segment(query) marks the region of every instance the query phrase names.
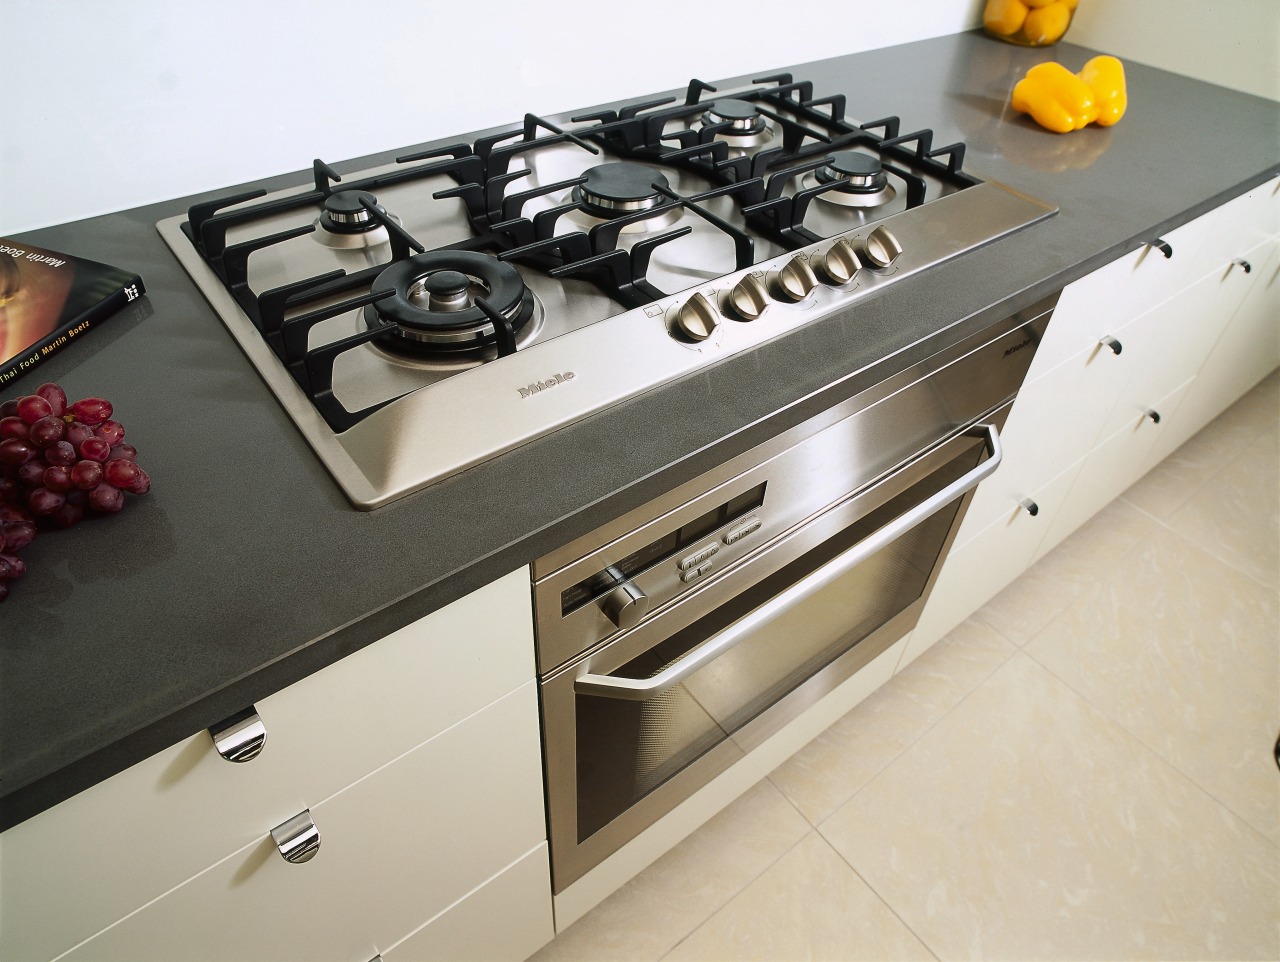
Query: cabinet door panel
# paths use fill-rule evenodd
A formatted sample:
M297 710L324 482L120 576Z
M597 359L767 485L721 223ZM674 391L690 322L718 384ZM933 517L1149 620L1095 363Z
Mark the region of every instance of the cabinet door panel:
M67 959L130 962L225 962L238 959L269 959L275 962L367 962L384 946L391 946L545 841L535 684L530 683L311 810L322 840L317 855L303 864L289 864L280 857L265 825L262 838L80 946Z
M217 754L206 731L195 735L0 835L0 958L41 959L53 957L249 843L273 826L320 801L534 677L528 569L520 569L257 704L268 732L260 756L245 763L228 763Z

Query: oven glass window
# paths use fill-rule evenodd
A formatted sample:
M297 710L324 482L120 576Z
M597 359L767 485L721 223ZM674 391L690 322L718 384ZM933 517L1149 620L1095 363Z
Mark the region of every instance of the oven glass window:
M962 502L957 498L795 608L784 613L675 686L646 701L630 701L594 695L575 695L578 842L585 840L691 764L922 596ZM870 513L693 624L610 673L633 678L650 678L743 616L976 466L984 450L977 444Z

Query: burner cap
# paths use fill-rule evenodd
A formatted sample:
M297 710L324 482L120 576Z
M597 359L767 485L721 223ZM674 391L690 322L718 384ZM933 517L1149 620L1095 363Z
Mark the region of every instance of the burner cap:
M888 181L879 158L859 151L839 151L832 155L825 166L816 171L819 181L825 183L844 181L841 189L854 191L869 192L882 189Z
M475 302L480 297L509 319L518 333L533 316L533 298L516 268L490 255L468 251L442 250L415 255L389 266L379 274L372 287L373 294L390 290L395 293L365 308L365 318L371 327L390 320L398 325L398 344L421 352L474 350L492 344L496 339L493 323Z
M725 132L733 135L759 133L765 126L764 118L760 114L755 104L747 101L735 99L722 99L713 103L703 116L704 125L728 123L732 126Z
M833 152L825 165L814 172L815 183L836 185L835 189L819 195L822 200L842 206L867 208L879 206L893 200L897 192L889 180L879 157L855 150Z
M376 229L381 226L365 207L362 201L378 207L379 212L386 213L376 202L374 195L366 191L354 190L345 190L333 193L325 198L320 219L321 224L325 229L335 233L344 234L360 233Z
M655 183L668 190L671 184L663 174L642 164L626 162L605 163L588 169L583 174L587 181L573 190L574 199L583 204L591 214L604 218L615 217L659 206L668 199L653 187Z

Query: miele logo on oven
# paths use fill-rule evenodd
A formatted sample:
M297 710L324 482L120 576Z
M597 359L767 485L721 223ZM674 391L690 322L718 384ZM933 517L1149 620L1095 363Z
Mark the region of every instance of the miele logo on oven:
M558 385L572 380L576 376L573 371L558 373L544 381L539 381L518 389L521 398L527 398Z

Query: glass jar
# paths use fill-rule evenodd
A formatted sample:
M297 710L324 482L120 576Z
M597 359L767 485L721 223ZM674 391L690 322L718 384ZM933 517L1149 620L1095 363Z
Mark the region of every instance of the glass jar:
M1070 25L1078 0L986 0L983 17L983 26L986 34L1011 43L1027 46L1049 46L1062 39Z

